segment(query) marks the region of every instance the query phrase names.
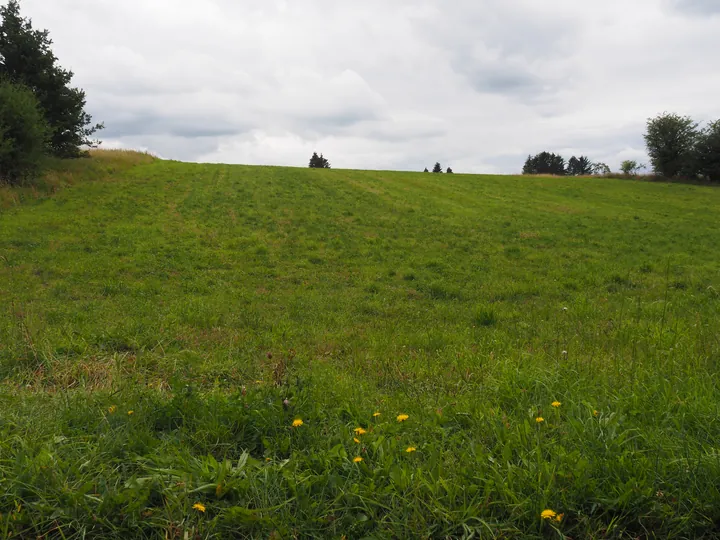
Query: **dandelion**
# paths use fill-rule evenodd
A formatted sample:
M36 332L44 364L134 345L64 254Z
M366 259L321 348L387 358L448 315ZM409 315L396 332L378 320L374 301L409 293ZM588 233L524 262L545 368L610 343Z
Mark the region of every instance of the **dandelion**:
M353 462L355 463L359 463L363 461L363 458L359 456L357 456L353 458Z
M372 416L376 418L380 416L382 414L379 412L374 412Z
M551 405L556 408L559 408L561 406L561 402L557 401L553 401Z
M134 410L130 410L126 413L130 416L134 414Z
M560 522L561 522L564 516L564 514L560 513L562 514L558 514L555 518L555 521L559 523Z
M367 432L364 428L360 427L358 427L354 429L354 432L358 435L363 435L367 433Z
M414 447L409 447L406 449L406 453L411 453L416 451L416 448Z
M541 423L545 421L543 417L538 417L534 420L538 423Z
M110 414L114 414L116 412L117 408L115 405L113 405L108 408L109 415Z
M397 416L397 420L398 422L402 422L406 421L409 417L409 415L405 414L401 414Z
M599 415L599 411L597 410L593 410L593 416L597 417Z
M361 442L356 436L354 439L353 437L353 441L358 444L362 443Z
M198 511L203 513L206 512L206 506L201 503L195 503L192 508Z
M303 425L304 424L303 420L298 418L299 419L295 419L292 424L292 427L299 427Z
M265 460L266 462L270 462L271 460L271 458L270 457L266 457Z
M568 351L567 350L563 350L561 354L564 356L567 356L568 355Z
M550 509L545 509L547 510L542 511L540 515L541 519L556 519L557 515L558 514L554 511Z

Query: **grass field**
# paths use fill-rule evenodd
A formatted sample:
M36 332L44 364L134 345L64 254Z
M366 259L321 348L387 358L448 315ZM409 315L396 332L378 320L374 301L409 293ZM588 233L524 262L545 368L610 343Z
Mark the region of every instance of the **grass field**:
M72 178L52 195L4 190L0 220L0 536L14 538L190 538L251 537L403 538L416 537L536 538L711 538L720 536L720 189L622 180L507 177L185 164L129 154L101 153L58 169L54 178Z

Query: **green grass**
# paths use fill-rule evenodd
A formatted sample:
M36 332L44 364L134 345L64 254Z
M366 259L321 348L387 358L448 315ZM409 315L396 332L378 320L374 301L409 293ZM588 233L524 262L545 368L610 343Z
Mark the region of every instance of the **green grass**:
M639 538L712 538L720 535L720 390L717 377L720 360L720 190L706 187L603 179L532 178L185 164L159 160L99 155L70 165L75 184L48 197L13 199L0 214L0 537L108 538L313 537ZM561 522L540 519L545 508L564 514Z

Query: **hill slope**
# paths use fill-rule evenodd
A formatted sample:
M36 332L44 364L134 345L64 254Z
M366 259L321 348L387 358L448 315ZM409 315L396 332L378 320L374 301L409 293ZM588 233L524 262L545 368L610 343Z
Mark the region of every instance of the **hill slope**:
M98 536L212 534L358 536L463 535L541 537L556 528L569 535L713 535L720 524L718 391L720 230L716 225L720 191L711 188L614 180L502 177L187 164L149 159L96 174L101 181L81 182L46 199L28 202L0 213L0 448L0 529L16 534L86 534ZM564 514L562 521L539 517L545 508Z

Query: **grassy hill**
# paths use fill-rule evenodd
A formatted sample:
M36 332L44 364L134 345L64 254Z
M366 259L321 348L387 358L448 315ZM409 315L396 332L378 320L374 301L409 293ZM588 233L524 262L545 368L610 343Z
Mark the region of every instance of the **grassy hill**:
M0 191L0 534L4 537L292 537L576 537L716 537L720 532L720 392L717 375L720 358L720 190L689 185L641 183L623 180L509 177L187 164L110 151L70 164L57 164L41 191Z

